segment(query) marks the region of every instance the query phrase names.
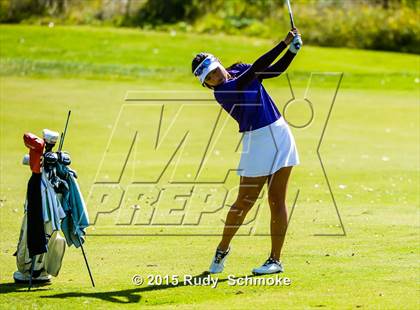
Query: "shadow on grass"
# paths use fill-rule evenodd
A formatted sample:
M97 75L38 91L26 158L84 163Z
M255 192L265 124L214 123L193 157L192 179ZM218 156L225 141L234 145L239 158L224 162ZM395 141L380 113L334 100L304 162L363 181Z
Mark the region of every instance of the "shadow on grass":
M34 283L30 291L28 291L28 284L22 284L11 282L9 283L0 283L0 293L2 294L18 292L22 292L29 293L33 292L46 291L51 289L42 288L51 285L51 283Z
M181 281L176 285L155 285L117 291L113 291L92 293L72 292L46 296L41 296L41 298L69 298L73 297L78 298L82 297L95 298L110 302L127 304L130 303L138 303L141 299L141 295L137 295L139 293L157 290L161 290L186 286L190 286L189 284ZM207 271L193 277L191 281L194 283L194 279L198 279L206 277L210 274ZM218 279L218 283L222 283L228 281L227 277L226 279ZM248 277L255 277L252 275L248 275Z

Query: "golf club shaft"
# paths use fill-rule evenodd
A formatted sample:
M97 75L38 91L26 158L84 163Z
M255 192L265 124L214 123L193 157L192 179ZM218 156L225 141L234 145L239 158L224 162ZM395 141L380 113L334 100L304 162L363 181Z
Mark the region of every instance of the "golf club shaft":
M287 5L290 19L291 24L291 28L295 28L294 22L293 15L291 7L290 0L286 0Z
M61 134L59 147L58 150L59 151L61 151L63 146L64 141L67 130L68 125L71 113L71 109L70 111L69 109L66 122L64 130L62 134Z
M293 16L292 10L290 2L290 0L286 0L287 5L289 13L290 20L292 29L296 28L295 27ZM296 49L300 49L300 44L298 43L294 43L294 44L296 48Z

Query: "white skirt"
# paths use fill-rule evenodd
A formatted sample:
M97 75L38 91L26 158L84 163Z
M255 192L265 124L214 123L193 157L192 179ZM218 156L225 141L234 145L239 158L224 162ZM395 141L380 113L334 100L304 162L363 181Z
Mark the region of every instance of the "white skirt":
M278 120L269 125L255 130L244 132L241 157L237 172L239 176L254 177L271 175L283 167L295 166L300 163L295 141L291 131L282 115Z

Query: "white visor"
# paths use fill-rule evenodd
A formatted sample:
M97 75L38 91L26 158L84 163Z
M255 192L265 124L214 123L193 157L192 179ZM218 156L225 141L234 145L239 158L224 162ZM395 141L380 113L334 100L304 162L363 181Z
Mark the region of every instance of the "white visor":
M222 68L222 66L220 63L214 56L211 55L204 59L196 69L194 72L195 76L196 74L197 76L202 84L204 83L206 77L210 72L219 67ZM210 59L210 64L206 65L205 64L207 59ZM197 75L197 71L203 71L198 75Z

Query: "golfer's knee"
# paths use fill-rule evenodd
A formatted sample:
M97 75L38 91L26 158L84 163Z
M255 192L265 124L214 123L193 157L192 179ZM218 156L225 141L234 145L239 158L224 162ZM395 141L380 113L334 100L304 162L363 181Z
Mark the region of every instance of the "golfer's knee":
M241 195L243 196L239 196L234 205L232 206L238 210L246 213L247 212L252 208L255 203L255 202L258 197L256 197L253 195Z
M268 201L271 209L274 210L281 210L285 208L286 208L286 204L284 199L281 198L283 197L270 197L269 195Z

